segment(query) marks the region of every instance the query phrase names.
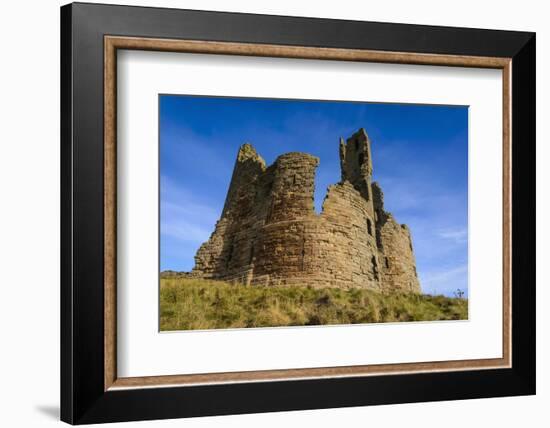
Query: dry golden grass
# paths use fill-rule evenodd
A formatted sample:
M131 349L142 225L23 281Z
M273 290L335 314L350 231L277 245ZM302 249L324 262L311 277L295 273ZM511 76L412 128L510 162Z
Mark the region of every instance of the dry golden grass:
M467 319L468 303L466 299L449 298L444 296L401 294L384 295L370 290L315 289L310 287L260 287L228 284L224 282L179 277L161 278L160 297L160 323L162 331L208 329L265 327L395 322L410 321L455 320Z

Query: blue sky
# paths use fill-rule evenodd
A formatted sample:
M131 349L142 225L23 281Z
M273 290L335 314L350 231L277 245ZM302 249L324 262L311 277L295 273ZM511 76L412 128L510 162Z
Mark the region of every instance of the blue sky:
M468 163L468 108L463 106L441 106L264 99L160 95L160 137L161 237L160 260L161 270L189 271L193 268L195 251L210 235L222 209L239 145L248 142L252 144L269 165L281 154L291 151L302 151L318 156L321 161L316 174L315 206L319 212L328 186L340 180L338 137L347 137L360 128L365 128L372 141L373 179L379 182L384 192L386 210L392 212L398 222L408 224L411 230L421 286L424 293L452 295L457 289L467 290Z

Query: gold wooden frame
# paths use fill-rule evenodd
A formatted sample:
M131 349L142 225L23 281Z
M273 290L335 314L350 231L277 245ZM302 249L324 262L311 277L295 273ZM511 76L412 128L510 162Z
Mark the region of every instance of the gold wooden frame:
M104 41L104 387L105 391L112 389L226 383L372 375L505 368L511 367L511 211L511 76L511 58L506 58L391 52L362 50L202 41L105 36ZM120 49L272 57L428 65L436 65L501 69L503 80L503 220L503 358L373 365L217 373L120 378L116 374L116 179L116 53Z

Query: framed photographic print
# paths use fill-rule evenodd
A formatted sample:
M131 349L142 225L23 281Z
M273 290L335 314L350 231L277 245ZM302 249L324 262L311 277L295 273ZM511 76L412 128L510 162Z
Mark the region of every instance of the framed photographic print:
M531 33L75 3L61 8L62 246L61 354L62 420L75 424L535 394L535 35Z

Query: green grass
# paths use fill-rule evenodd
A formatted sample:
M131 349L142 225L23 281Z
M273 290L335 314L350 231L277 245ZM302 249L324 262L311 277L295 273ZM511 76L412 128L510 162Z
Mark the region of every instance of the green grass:
M360 289L343 290L335 288L327 289L316 289L308 287L267 287L234 285L223 282L172 276L161 279L160 295L161 331L258 327L348 324L411 321L452 320L467 319L468 300L439 296L404 294L385 295L373 291Z

